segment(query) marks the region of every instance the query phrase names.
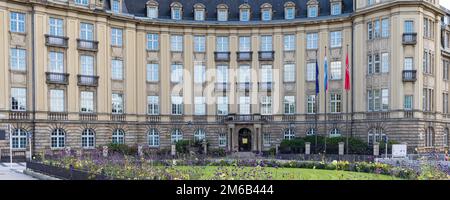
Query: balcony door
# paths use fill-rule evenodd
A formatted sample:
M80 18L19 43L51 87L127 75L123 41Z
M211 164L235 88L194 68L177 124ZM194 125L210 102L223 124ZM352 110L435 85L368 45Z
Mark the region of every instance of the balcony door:
M414 33L414 22L412 21L405 21L404 24L404 33Z

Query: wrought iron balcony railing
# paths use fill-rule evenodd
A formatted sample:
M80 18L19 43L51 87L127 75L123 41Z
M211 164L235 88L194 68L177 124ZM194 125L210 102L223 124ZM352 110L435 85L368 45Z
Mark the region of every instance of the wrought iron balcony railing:
M273 51L260 51L258 52L259 54L259 60L262 61L272 61L274 60L274 56L275 52Z
M402 38L403 45L415 45L417 42L417 33L404 33Z
M99 77L98 76L82 75L78 75L78 85L80 86L84 86L97 87L98 85L98 81Z
M68 37L61 36L47 35L49 34L45 35L45 44L48 46L57 47L68 48Z
M77 39L77 46L78 50L91 51L98 51L98 41L94 41L79 39Z
M46 83L49 84L55 84L68 85L69 81L68 83L69 78L69 74L65 73L64 73L46 72Z
M403 70L402 76L403 80L403 82L415 82L417 79L417 75L416 77L417 71L415 70Z
M248 52L237 52L237 61L252 61L252 52L250 51Z

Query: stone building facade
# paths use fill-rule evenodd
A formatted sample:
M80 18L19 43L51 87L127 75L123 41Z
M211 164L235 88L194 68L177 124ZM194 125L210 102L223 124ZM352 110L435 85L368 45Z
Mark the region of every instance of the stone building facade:
M450 56L448 16L450 12L440 6L438 0L242 0L236 1L212 0L0 0L0 129L4 131L4 140L0 140L0 148L9 148L10 124L14 150L28 150L31 143L33 152L49 149L58 150L66 147L87 149L115 142L166 150L172 142L182 139L199 140L206 139L213 148L242 151L264 151L273 148L283 140L310 134L359 137L371 144L386 139L407 143L410 148L449 146L448 81ZM344 89L347 55L349 60L351 83L350 92ZM328 82L324 79L325 56L328 67ZM316 77L320 92L316 96ZM326 94L324 89L325 81L329 85ZM320 74L316 76L316 64Z

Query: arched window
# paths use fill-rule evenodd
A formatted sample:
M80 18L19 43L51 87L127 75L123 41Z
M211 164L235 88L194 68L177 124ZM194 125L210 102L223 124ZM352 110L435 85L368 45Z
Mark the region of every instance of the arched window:
M287 140L291 140L295 138L295 131L292 129L286 129L284 132L284 139Z
M155 0L152 0L148 1L146 5L147 5L147 17L153 19L159 18L158 17L159 13L158 9L159 5L158 2L154 1Z
M206 137L206 131L205 133L204 129L199 129L195 131L194 136L194 141L197 142L202 142Z
M287 2L284 4L285 10L285 19L295 19L296 15L295 3L291 2Z
M175 143L182 140L183 138L182 131L180 129L176 129L172 131L171 136L171 142L174 143Z
M203 4L199 3L198 3L194 5L194 19L197 21L204 21L205 19L206 14L205 7Z
M111 11L115 13L120 13L121 11L121 0L111 0Z
M125 132L121 129L117 129L113 131L112 136L112 143L117 144L124 144L124 140Z
M27 131L23 129L15 129L12 134L12 148L15 149L24 149L26 148L27 140Z
M319 15L319 2L316 0L309 0L307 4L308 8L307 9L307 16L311 18L312 17L318 17Z
M224 4L219 4L217 7L217 20L220 21L228 21L228 6Z
M376 142L379 142L386 141L386 135L383 129L381 128L373 128L369 130L368 135L368 145L371 146Z
M251 8L249 4L243 4L239 7L240 11L240 21L250 21L251 10L249 9Z
M337 128L333 128L330 132L330 137L337 137L341 136L341 131L338 129Z
M63 129L59 128L58 129L54 129L52 133L51 134L51 148L64 148L65 146L65 131Z
M309 136L315 135L316 133L317 132L315 128L311 128L307 130L306 135Z
M182 6L179 2L175 2L171 4L171 13L172 19L177 20L181 20L182 18Z
M435 136L434 129L432 127L428 127L426 130L425 135L425 145L426 147L430 147L434 146L435 142Z
M91 129L84 129L82 133L82 147L85 148L94 148L95 146L95 132Z
M266 3L261 6L261 19L264 21L268 21L272 20L272 5L268 3Z
M449 137L449 128L445 128L444 131L444 138L443 136L444 144L443 142L444 146L448 147L450 145L449 142L450 144Z
M159 133L157 129L153 128L148 131L148 143L149 147L159 147L160 143L160 138Z
M331 12L330 10L331 15L340 15L342 12L342 0L330 0L331 6L330 5Z

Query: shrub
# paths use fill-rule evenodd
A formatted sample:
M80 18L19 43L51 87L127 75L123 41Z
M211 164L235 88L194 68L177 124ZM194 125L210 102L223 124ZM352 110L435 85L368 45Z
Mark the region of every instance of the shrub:
M224 149L220 148L218 149L214 149L208 150L208 154L215 156L220 157L226 156L226 153Z
M311 153L320 153L324 151L325 147L325 137L321 136L308 136L301 138L297 138L290 140L283 140L280 145L280 153L305 153L305 143L308 142L311 144ZM362 154L367 155L372 153L371 149L368 144L360 139L352 137L349 137L348 140L349 148L348 150L349 154ZM346 143L347 137L331 137L326 139L326 154L338 154L339 148L339 143L342 142ZM317 140L317 149L316 146L316 138Z
M188 140L181 140L176 142L176 152L179 153L189 153L190 141Z
M305 146L305 142L303 138L295 138L291 140L283 140L280 145L280 149L279 149L281 153L303 153L304 151Z
M119 153L125 155L137 155L137 147L133 146L132 147L125 144L121 144L111 143L109 144L108 145L108 150L113 153L114 152Z

